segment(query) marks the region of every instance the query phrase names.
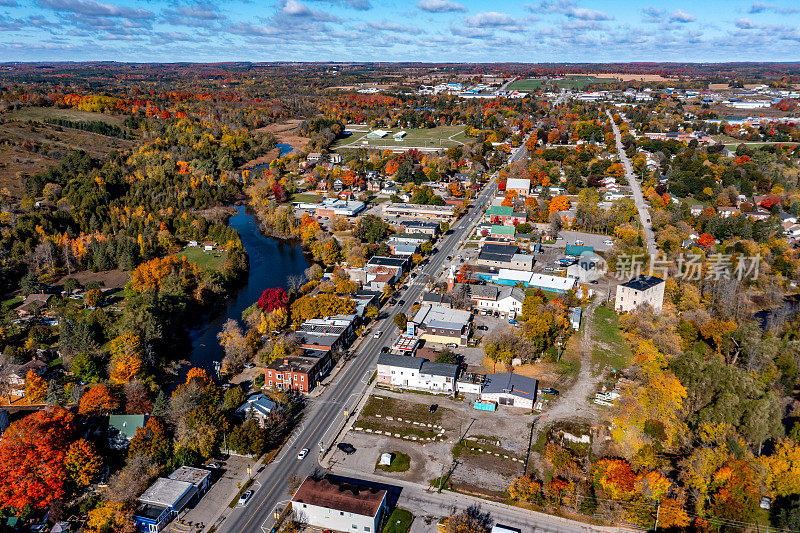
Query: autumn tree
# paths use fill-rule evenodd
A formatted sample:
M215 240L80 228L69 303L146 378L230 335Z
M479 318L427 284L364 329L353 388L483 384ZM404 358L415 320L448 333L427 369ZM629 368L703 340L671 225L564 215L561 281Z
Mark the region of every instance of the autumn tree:
M39 404L44 402L47 394L48 384L38 373L32 369L26 374L25 383L25 396L31 404Z
M167 431L166 426L162 420L154 416L149 418L145 426L138 428L129 445L129 454L134 455L141 454L148 457L157 464L163 465L170 459L172 452L172 445L170 437Z
M569 210L570 206L570 202L567 196L556 196L550 201L549 208L549 213L551 216L555 213L563 211Z
M474 504L469 507L459 512L450 515L444 522L444 531L447 533L489 533L493 523L491 516L488 512L481 511L480 506Z
M508 488L509 497L514 500L521 501L525 501L533 503L539 503L541 499L541 484L533 479L530 475L524 475L515 479L514 483Z
M102 466L102 460L93 444L85 439L79 439L71 444L68 449L65 458L65 466L68 477L79 487L88 486L99 473Z
M108 387L104 385L95 385L88 390L81 398L79 404L79 414L92 415L108 414L116 410L119 406L118 402L112 394Z
M596 486L604 491L611 499L622 500L626 500L632 498L635 492L635 483L636 477L629 463L621 459L603 458L598 461L595 465L592 472L592 477Z
M90 309L94 309L100 307L103 300L102 293L100 289L92 289L87 291L85 295L84 300L86 307Z
M265 289L257 302L258 307L267 312L272 312L277 309L287 310L288 308L289 296L283 288L275 288Z
M135 378L141 370L143 365L140 339L137 334L129 333L117 337L110 342L110 351L109 376L112 382L116 384L124 384Z
M247 360L250 354L246 337L238 323L232 319L228 319L224 324L222 329L217 336L224 351L223 363L227 372L233 372L238 371Z
M68 411L59 407L51 407L45 410L38 411L12 423L3 434L3 438L0 442L0 507L13 507L19 509L30 506L36 509L43 509L53 501L63 498L64 494L63 484L66 477L64 462L74 428L74 416Z
M405 332L408 320L404 313L397 313L393 319L395 324L400 330L401 332Z

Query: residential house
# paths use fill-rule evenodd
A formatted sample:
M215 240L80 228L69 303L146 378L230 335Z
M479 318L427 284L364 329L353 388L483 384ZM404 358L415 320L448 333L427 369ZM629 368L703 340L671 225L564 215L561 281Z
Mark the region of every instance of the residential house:
M388 512L387 491L350 478L345 479L330 474L318 480L308 476L292 497L292 509L296 521L321 530L331 530L358 533L377 533L384 515Z
M23 364L0 364L0 378L4 381L3 386L0 390L4 390L9 395L21 398L25 396L26 381L28 372L32 370L40 376L44 374L47 369L47 364L43 361L39 359L33 359Z
M26 297L22 304L21 304L15 309L20 317L29 317L34 315L38 312L42 311L46 309L53 295L51 294L37 293L39 294L31 294Z
M308 349L303 356L292 356L276 359L265 368L265 387L283 390L293 390L305 393L310 392L329 371L333 365L330 351L316 352Z
M644 275L640 275L627 282L619 285L617 288L615 299L615 308L618 313L632 311L643 305L650 305L656 312L660 312L663 304L664 291L665 283L663 279L654 276Z
M728 218L739 214L739 209L735 207L721 206L717 208L717 213L719 217L724 218Z
M586 253L581 255L576 262L567 267L566 277L576 279L579 283L584 284L600 279L604 275L606 264L604 260L595 254Z
M236 409L236 414L244 418L251 417L259 421L259 424L263 426L266 419L279 408L278 404L262 393L250 395L243 404Z
M705 205L695 204L690 206L690 212L692 216L697 217L701 215L705 209Z
M535 379L515 374L507 373L496 373L487 375L484 381L480 396L480 400L488 402L495 402L501 405L511 406L526 409L532 409L537 395L538 381Z
M522 307L525 297L525 291L521 288L509 286L483 285L470 284L462 286L469 290L469 295L476 309L485 314L492 314L496 313L505 318L514 318L522 312Z
M135 414L133 415L109 415L108 420L108 432L109 446L113 449L126 449L139 428L144 428L149 417L145 414Z
M470 332L471 312L432 305L422 305L412 319L414 331L409 333L417 334L421 338L428 341L445 344L454 344L466 347Z
M378 357L376 379L378 383L395 387L441 393L451 393L456 391L455 387L458 371L458 365L432 362L420 357L382 353Z
M324 156L320 153L313 152L308 155L306 160L308 163L315 164L319 163L323 160Z

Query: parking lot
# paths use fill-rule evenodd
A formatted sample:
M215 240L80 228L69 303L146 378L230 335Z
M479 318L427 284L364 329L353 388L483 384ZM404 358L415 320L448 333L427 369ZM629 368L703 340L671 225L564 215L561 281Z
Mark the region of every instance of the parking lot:
M494 413L474 410L470 400L455 400L442 396L376 389L351 429L341 437L340 442L352 444L356 451L349 455L337 448L332 454L332 461L347 469L373 474L382 453L400 452L410 458L408 469L400 472L378 472L384 475L427 485L452 468L449 482L462 489L487 493L499 493L505 490L522 471L527 448L532 416L521 409L502 407ZM431 404L439 406L433 414L428 411Z

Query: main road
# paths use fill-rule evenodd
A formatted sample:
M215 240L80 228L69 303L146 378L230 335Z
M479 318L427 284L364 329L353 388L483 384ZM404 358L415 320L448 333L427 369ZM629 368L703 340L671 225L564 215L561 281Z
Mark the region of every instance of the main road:
M255 492L251 500L243 507L236 507L221 525L220 531L235 533L256 533L260 531L269 532L274 522L273 513L278 506L286 503L290 498L289 480L293 477L301 480L318 468L318 453L334 439L347 414L353 411L368 385L368 381L376 366L376 361L383 347L391 345L395 337L393 317L400 312L409 313L414 302L418 300L425 289L426 279L436 279L442 272L442 266L445 258L453 253L481 215L483 211L482 207L492 198L496 189L496 184L493 178L474 200L472 206L462 218L454 223L452 233L444 236L437 245L438 253L433 254L416 279L409 281L408 286L400 297L405 300L403 306L393 306L386 316L375 325L362 341L349 362L318 398L309 400L301 424L273 462L267 465L255 479ZM302 460L297 459L298 452L307 447L311 452ZM384 332L377 338L373 337L376 331ZM521 150L525 150L524 143L511 159Z
M613 119L611 112L607 110L607 115L609 116L615 137L619 158L623 166L628 181L631 188L635 205L639 214L640 222L644 232L647 251L651 259L655 259L657 251L655 236L652 227L649 213L646 205L644 199L640 184L635 175L634 170L622 144L620 131Z

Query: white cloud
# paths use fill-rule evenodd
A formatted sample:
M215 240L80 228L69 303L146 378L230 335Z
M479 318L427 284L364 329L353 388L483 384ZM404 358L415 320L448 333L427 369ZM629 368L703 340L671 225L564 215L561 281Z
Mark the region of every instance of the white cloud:
M679 23L687 23L692 22L696 20L695 16L679 9L674 11L670 15L669 21Z
M39 0L39 5L43 7L58 11L68 12L93 17L117 17L133 19L139 19L154 18L154 13L145 9L120 6L113 4L104 3L94 0Z
M752 4L751 8L749 9L749 13L754 14L769 12L780 14L792 14L800 12L799 8L793 7L788 7L760 2L757 2Z
M581 8L570 8L565 13L569 18L573 18L581 20L588 20L597 21L610 20L614 17L609 16L609 15L598 10Z
M472 16L464 17L463 22L465 27L472 28L496 29L506 31L525 31L525 26L521 22L510 15L506 13L496 12L483 12Z
M419 0L416 5L419 9L428 12L434 13L457 12L463 12L467 9L459 3L448 0Z
M735 21L735 26L740 29L753 29L757 27L750 19L746 18L740 18Z

